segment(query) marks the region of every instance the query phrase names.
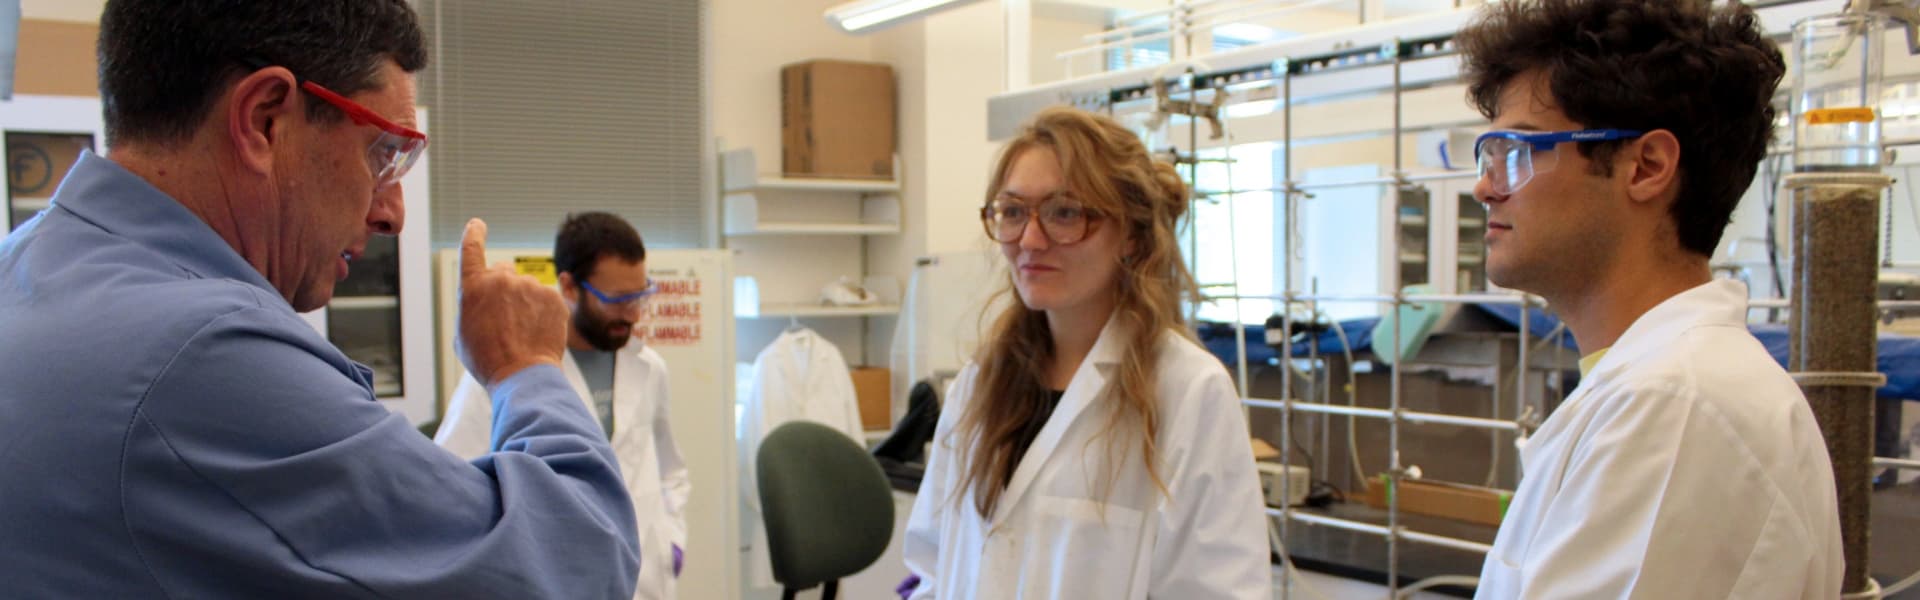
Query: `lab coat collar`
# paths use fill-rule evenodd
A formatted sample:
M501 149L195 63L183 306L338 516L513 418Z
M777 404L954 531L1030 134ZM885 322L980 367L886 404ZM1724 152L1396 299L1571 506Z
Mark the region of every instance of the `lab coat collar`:
M1063 397L1044 427L1022 458L995 512L994 521L996 525L1004 520L1019 503L1076 419L1099 397L1106 387L1109 375L1118 364L1125 351L1131 328L1119 321L1117 312L1103 327L1093 347L1070 381Z
M1716 279L1670 297L1642 315L1619 337L1583 382L1582 387L1587 387L1586 382L1606 380L1608 374L1624 365L1630 365L1649 352L1665 347L1688 330L1703 326L1732 326L1745 327L1748 293L1746 286L1738 280Z
M212 279L230 279L253 285L267 291L270 297L281 298L281 294L198 216L141 177L112 161L84 151L52 198L53 209L64 209L112 234L126 238L165 257L170 262L200 277Z

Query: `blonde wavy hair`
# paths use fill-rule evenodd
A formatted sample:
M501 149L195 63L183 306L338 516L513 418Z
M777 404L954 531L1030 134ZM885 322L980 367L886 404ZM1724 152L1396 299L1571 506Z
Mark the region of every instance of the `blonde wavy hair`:
M1115 299L1114 319L1129 332L1116 377L1100 393L1095 405L1110 414L1100 437L1105 439L1112 467L1102 483L1102 497L1110 493L1129 447L1138 442L1139 455L1160 492L1167 492L1157 464L1156 355L1160 339L1169 329L1191 337L1181 312L1181 300L1197 298L1197 287L1179 252L1175 227L1188 208L1187 187L1172 165L1154 160L1136 135L1109 118L1065 106L1039 112L1001 151L986 197L988 203L1002 191L1014 161L1027 149L1043 147L1053 150L1071 193L1098 217L1093 227L1122 226L1133 252L1119 258L1121 268L1110 292ZM955 498L972 489L978 513L990 519L1016 466L1014 448L1024 427L1036 417L1049 393L1045 376L1055 352L1045 312L1028 309L1022 302L1009 302L993 322L985 343L975 357L979 370L972 398L957 424L958 441L974 449ZM998 295L1015 294L1011 273Z

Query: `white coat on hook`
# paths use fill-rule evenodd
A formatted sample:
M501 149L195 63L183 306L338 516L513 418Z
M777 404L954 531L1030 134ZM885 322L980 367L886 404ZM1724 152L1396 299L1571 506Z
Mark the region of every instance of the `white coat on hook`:
M1521 457L1524 474L1483 567L1476 599L1584 598L1725 598L1832 599L1840 594L1843 564L1834 477L1821 433L1799 389L1746 328L1747 290L1738 281L1716 280L1671 297L1636 320L1524 446Z
M1108 473L1114 458L1102 438L1112 404L1103 392L1117 373L1125 338L1124 328L1110 321L1065 390L1065 395L1016 469L991 520L980 517L971 491L959 490L971 450L953 429L974 394L979 368L969 363L947 392L930 459L902 544L907 566L921 580L911 600L985 598L1034 600L1092 598L1119 600L1170 599L1188 600L1267 599L1272 593L1266 515L1240 401L1219 359L1171 331L1162 336L1156 359L1157 456L1165 493L1140 464L1138 446L1122 445L1122 467L1105 496L1094 479Z
M641 567L635 600L670 600L675 597L674 548L692 552L690 560L722 560L723 548L686 548L688 536L685 507L692 490L688 473L671 431L668 410L669 384L666 363L652 348L631 346L615 353L613 410L614 433L610 440L635 509L641 544ZM487 391L469 375L465 375L453 394L434 442L461 457L476 458L492 452L492 403ZM568 381L587 406L598 417L587 382L571 352L565 352L561 363Z
M864 431L849 368L839 350L812 330L802 327L788 329L755 358L751 391L747 396L740 424L743 496L751 511L750 526L754 533L747 567L755 585L761 587L772 585L771 570L761 517L756 473L757 453L761 439L780 425L793 420L815 421L838 430L865 448Z

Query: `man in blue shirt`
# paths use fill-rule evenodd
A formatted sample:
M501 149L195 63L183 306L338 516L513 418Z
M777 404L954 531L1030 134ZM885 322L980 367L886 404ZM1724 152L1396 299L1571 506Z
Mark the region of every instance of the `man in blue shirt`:
M427 143L414 129L414 73L428 58L416 16L403 0L112 0L101 19L100 78L111 158L84 155L55 194L51 207L0 244L0 495L0 598L629 598L639 563L634 514L607 439L559 370L568 312L556 292L503 266L483 267L485 224L470 222L462 248L461 357L492 396L494 453L468 462L444 451L374 400L369 369L349 360L296 315L325 305L370 235L399 233L405 219L398 179Z

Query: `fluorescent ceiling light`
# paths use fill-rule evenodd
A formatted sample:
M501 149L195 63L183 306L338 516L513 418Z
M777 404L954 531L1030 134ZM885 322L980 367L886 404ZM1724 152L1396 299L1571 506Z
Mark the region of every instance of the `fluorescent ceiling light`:
M848 34L860 34L869 33L939 11L969 3L976 0L859 0L838 5L828 9L824 15L828 23Z

